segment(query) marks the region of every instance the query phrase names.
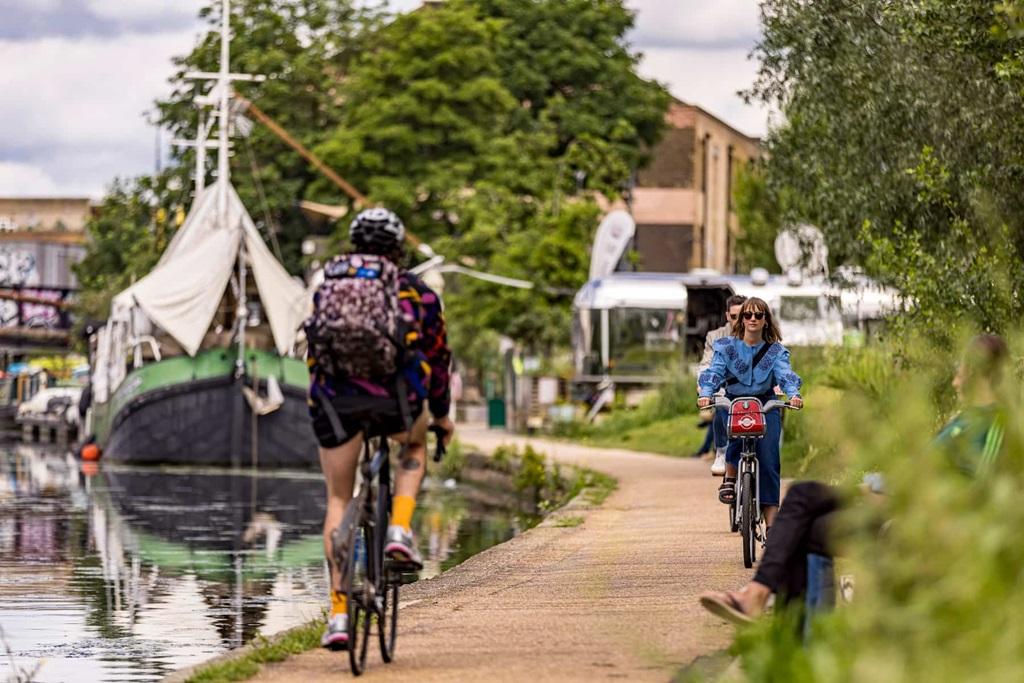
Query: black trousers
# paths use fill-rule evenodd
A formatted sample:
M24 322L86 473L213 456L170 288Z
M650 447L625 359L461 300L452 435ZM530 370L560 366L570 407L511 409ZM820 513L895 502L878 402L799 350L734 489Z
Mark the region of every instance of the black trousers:
M780 509L767 538L764 554L754 577L755 581L770 588L784 599L793 598L803 595L807 586L807 554L818 554L831 556L830 541L831 526L840 501L835 489L819 482L800 482L791 486L782 502Z

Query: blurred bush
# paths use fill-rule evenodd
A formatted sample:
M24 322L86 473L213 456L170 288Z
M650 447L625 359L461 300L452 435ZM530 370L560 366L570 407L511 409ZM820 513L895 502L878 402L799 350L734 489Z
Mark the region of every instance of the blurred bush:
M1024 544L1019 540L1024 523L1024 411L1019 381L1004 382L999 399L1007 417L1003 454L990 475L982 479L970 478L931 443L953 390L946 388L937 402L936 391L952 374L959 357L956 353L919 341L907 346L904 359L924 359L923 363L888 364L882 355L862 354L852 368L830 375L850 383L834 409L816 416L813 431L835 435L834 467L850 500L836 537L842 566L855 577L855 600L816 622L814 637L806 647L796 635L795 615L788 610L741 633L736 645L749 680L785 683L851 681L873 683L905 681L1024 681ZM888 495L870 500L856 489L863 472L882 472Z

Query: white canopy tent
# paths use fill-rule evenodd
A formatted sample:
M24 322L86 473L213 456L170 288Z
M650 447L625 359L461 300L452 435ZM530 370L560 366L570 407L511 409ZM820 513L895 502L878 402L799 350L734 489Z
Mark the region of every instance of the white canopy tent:
M151 272L114 298L106 332L99 340L106 347L98 359L96 374L97 385L97 393L104 394L117 387L115 366L123 366L131 347L136 346L148 322L156 325L176 340L191 357L198 352L236 268L240 248L244 244L247 269L252 273L277 351L284 356L292 350L298 330L309 306L309 296L304 286L291 277L266 246L231 183L223 191L219 180L199 195L185 221ZM218 205L222 197L227 204L222 214Z

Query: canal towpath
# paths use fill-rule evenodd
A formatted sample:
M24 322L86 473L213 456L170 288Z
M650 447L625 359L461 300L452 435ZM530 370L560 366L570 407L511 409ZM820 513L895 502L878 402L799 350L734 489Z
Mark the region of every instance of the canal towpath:
M391 681L549 681L614 679L664 681L697 657L729 646L733 630L702 610L696 598L704 590L738 586L750 577L743 568L735 535L728 533L725 509L717 502L716 483L702 461L528 438L463 426L458 434L462 442L490 453L501 444L532 445L560 464L588 466L618 478L619 488L602 504L592 508L579 498L536 528L473 557L436 578L411 585L403 593L396 661L386 666L372 653L365 678ZM263 668L253 681L279 683L313 683L350 675L345 655L316 649Z

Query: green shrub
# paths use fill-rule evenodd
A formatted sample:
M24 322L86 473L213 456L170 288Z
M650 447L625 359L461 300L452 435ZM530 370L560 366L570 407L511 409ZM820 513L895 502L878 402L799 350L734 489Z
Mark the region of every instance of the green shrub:
M1024 545L1019 540L1024 523L1024 411L1020 383L1007 383L1000 401L1008 412L1003 452L991 476L977 480L964 475L946 453L937 451L932 442L941 408L932 391L954 368L958 355L921 344L911 350L913 357L927 358L927 366L888 380L890 388L877 397L857 392L844 392L841 409L822 416L823 423L815 429L829 429L839 436L835 462L847 475L845 489L850 500L836 533L842 565L855 577L855 599L819 621L814 637L806 648L796 636L791 613L744 631L736 644L749 680L786 683L847 681L873 683L928 681L948 683L1024 680ZM888 494L879 500L868 499L853 486L867 470L884 474Z
M458 439L453 439L447 448L446 452L437 468L437 475L443 479L460 479L467 460L467 455L461 443Z

